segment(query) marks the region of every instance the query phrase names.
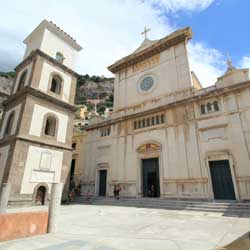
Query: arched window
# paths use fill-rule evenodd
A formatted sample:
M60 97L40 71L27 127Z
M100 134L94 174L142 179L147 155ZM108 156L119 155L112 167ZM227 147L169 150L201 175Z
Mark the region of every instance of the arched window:
M201 111L201 114L205 114L206 112L205 105L202 104L200 107Z
M213 104L214 111L219 111L219 106L217 101L214 101Z
M52 79L51 84L50 91L51 91L57 94L60 94L61 90L62 80L60 76L56 75L54 75Z
M6 124L5 131L4 135L5 134L6 135L10 135L12 130L14 119L14 112L12 112L8 117Z
M49 116L48 116L45 122L45 127L44 134L47 135L51 136L55 136L56 129L56 125L57 121L55 117L51 115Z
M56 60L61 63L63 63L64 59L65 59L62 53L61 52L57 52L56 55Z
M207 104L207 111L208 113L212 111L212 105L209 101Z
M26 81L27 73L27 69L25 70L24 71L21 75L19 81L17 91L20 91L24 86Z

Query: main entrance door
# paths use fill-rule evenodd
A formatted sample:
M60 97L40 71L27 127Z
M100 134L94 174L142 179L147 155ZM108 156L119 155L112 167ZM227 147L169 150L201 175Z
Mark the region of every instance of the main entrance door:
M142 162L142 184L143 196L146 197L159 197L160 195L159 175L159 165L158 158L151 158L149 159L143 159Z
M99 173L99 196L106 196L106 188L107 174L107 170L100 170Z
M230 169L229 162L228 160L222 160L218 161L210 161L209 164L212 181L212 185L215 199L231 200L235 200L235 193Z

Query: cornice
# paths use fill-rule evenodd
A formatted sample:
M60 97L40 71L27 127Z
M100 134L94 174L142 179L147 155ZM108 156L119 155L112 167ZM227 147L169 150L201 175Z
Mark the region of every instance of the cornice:
M64 108L71 111L71 112L75 112L77 109L72 105L56 98L40 91L29 86L25 86L24 88L13 95L10 96L6 102L6 105L8 105L12 103L12 102L16 102L19 99L23 98L28 95L37 97L38 98L49 102Z
M30 55L26 58L19 64L16 66L14 70L17 71L21 70L24 67L31 61L36 57L39 55L41 57L52 63L64 71L65 71L79 79L80 75L74 71L63 64L59 62L55 59L51 57L45 53L38 49L34 50L36 51L32 51Z
M145 49L138 52L133 53L119 60L107 68L113 73L115 73L134 64L142 61L167 49L181 42L184 42L192 38L192 31L190 27L188 27L178 30L163 38L154 43L153 45Z
M227 94L234 91L240 90L244 88L250 87L250 81L247 81L225 87L221 88L216 88L210 91L201 93L201 94L194 94L186 98L176 101L154 108L137 113L128 115L126 115L116 118L107 120L91 125L89 125L86 129L87 131L95 129L114 124L118 122L126 121L127 120L145 116L148 115L153 114L157 112L161 112L167 109L172 107L189 103L194 102L201 99L202 98L204 98L212 96L219 96L217 95Z

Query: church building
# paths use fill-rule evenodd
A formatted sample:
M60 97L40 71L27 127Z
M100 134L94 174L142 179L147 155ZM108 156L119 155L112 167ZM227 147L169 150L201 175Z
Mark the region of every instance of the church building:
M4 111L0 133L0 184L4 184L10 187L9 203L20 205L30 203L44 204L48 199L50 193L51 183L56 183L60 182L67 183L67 179L69 174L72 156L72 150L71 145L73 125L75 91L78 74L73 71L75 63L77 52L81 50L81 46L71 37L53 23L45 20L36 27L36 29L23 41L26 45L26 49L23 60L15 69L16 75L10 96Z
M216 83L212 87L203 88L195 74L190 71L187 43L192 37L191 28L183 28L159 40L151 41L146 36L140 47L131 54L117 61L107 68L115 74L114 95L114 111L111 118L96 121L89 125L87 129L85 151L84 174L82 182L82 192L92 191L96 196L113 196L113 185L118 184L122 187L121 195L128 197L156 197L178 199L227 200L250 200L250 88L249 69L235 69L229 59L228 68L224 75L218 78Z

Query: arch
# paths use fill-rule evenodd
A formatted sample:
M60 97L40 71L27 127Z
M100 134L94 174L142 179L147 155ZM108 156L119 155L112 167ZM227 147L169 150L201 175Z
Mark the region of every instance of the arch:
M208 114L210 112L212 112L212 105L209 101L207 104L207 110Z
M213 107L214 111L219 111L219 106L218 101L214 101L213 103Z
M45 205L45 204L47 200L48 192L49 188L47 184L45 183L41 183L37 185L34 190L33 196L33 200L34 204L39 205Z
M205 114L206 112L205 105L203 103L200 107L200 110L201 114Z
M62 53L58 51L56 54L56 60L61 63L63 63L63 62L65 58Z
M55 137L57 133L58 123L58 119L56 115L50 113L46 115L44 119L44 135L48 136Z
M140 153L155 152L161 151L161 144L155 141L149 141L147 142L146 142L137 147L137 152Z
M20 91L24 86L26 81L27 75L28 70L27 69L23 71L20 77L18 85L17 91Z
M15 112L16 111L12 111L9 115L6 122L5 128L4 135L10 135L12 130L14 120Z
M53 74L51 78L50 91L56 94L60 95L62 87L62 77L57 74Z

